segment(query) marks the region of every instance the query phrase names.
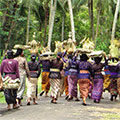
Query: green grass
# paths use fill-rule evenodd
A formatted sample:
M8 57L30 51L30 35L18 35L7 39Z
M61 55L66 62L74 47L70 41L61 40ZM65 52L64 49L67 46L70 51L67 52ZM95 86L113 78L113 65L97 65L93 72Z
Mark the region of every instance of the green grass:
M3 92L0 92L0 103L5 103L5 99L4 94ZM41 91L41 75L38 79L38 93L42 92ZM25 96L27 91L27 86L24 93Z

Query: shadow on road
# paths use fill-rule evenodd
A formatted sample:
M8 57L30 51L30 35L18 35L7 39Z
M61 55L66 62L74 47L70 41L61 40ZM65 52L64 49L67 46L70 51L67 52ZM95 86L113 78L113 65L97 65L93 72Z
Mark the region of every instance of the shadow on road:
M0 117L3 116L8 115L15 112L19 111L21 109L14 109L8 110L4 108L0 110Z

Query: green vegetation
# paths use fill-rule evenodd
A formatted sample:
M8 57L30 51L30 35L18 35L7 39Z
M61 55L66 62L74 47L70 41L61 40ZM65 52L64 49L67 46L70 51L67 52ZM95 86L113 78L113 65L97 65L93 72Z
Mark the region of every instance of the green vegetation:
M36 34L36 38L34 38L42 44L40 45L46 46L48 42L49 22L50 13L51 7L50 8L51 2L53 0L0 0L0 48L1 52L6 49L11 48L16 44L26 44L26 40L27 36L27 34L29 39L28 41L34 40L33 39L33 35L34 31ZM94 0L96 1L90 0L71 0L72 4L74 20L76 41L77 41L77 45L80 46L80 41L86 37L92 39L96 44L96 49L99 50L103 50L107 53L109 53L109 47L111 38L112 28L115 12L117 1L118 0ZM69 31L71 31L70 16L68 7L67 0L57 0L57 5L54 24L52 36L52 41L51 46L52 44L52 49L53 51L55 47L54 42L55 40L60 41L62 40L62 31L63 15L64 17L64 40L67 40ZM120 18L118 14L117 20L115 36L116 40L120 38ZM27 28L29 28L29 33L28 35L27 33ZM94 40L93 37L93 31L94 33ZM120 15L120 11L119 9L119 13ZM28 21L29 19L29 23L28 25ZM92 28L94 28L94 32L93 30ZM30 17L29 15L30 12Z

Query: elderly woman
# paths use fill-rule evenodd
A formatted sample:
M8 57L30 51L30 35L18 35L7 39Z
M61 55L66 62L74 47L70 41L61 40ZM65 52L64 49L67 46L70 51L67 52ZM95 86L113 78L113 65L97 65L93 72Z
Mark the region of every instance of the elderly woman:
M82 54L80 57L80 60L78 68L79 72L78 76L79 80L80 93L83 100L83 105L87 105L86 102L87 97L88 97L90 85L91 85L90 77L91 77L93 73L92 72L92 67L91 63L87 61L89 59L87 55L86 54Z
M5 79L8 75L12 80L16 80L14 79L19 78L19 74L18 63L17 61L13 59L13 53L10 49L7 53L8 58L2 61L0 69L1 76L2 75ZM17 89L5 89L4 92L6 101L8 105L7 107L8 111L10 108L10 104L13 104L13 108L15 109L18 108L16 100L17 94Z

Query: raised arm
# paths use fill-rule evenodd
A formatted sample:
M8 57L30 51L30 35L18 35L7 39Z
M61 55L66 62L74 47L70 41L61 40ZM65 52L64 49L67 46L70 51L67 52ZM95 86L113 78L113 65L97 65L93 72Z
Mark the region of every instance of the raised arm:
M68 52L64 52L62 56L62 59L65 64L68 60L64 58L67 53Z

